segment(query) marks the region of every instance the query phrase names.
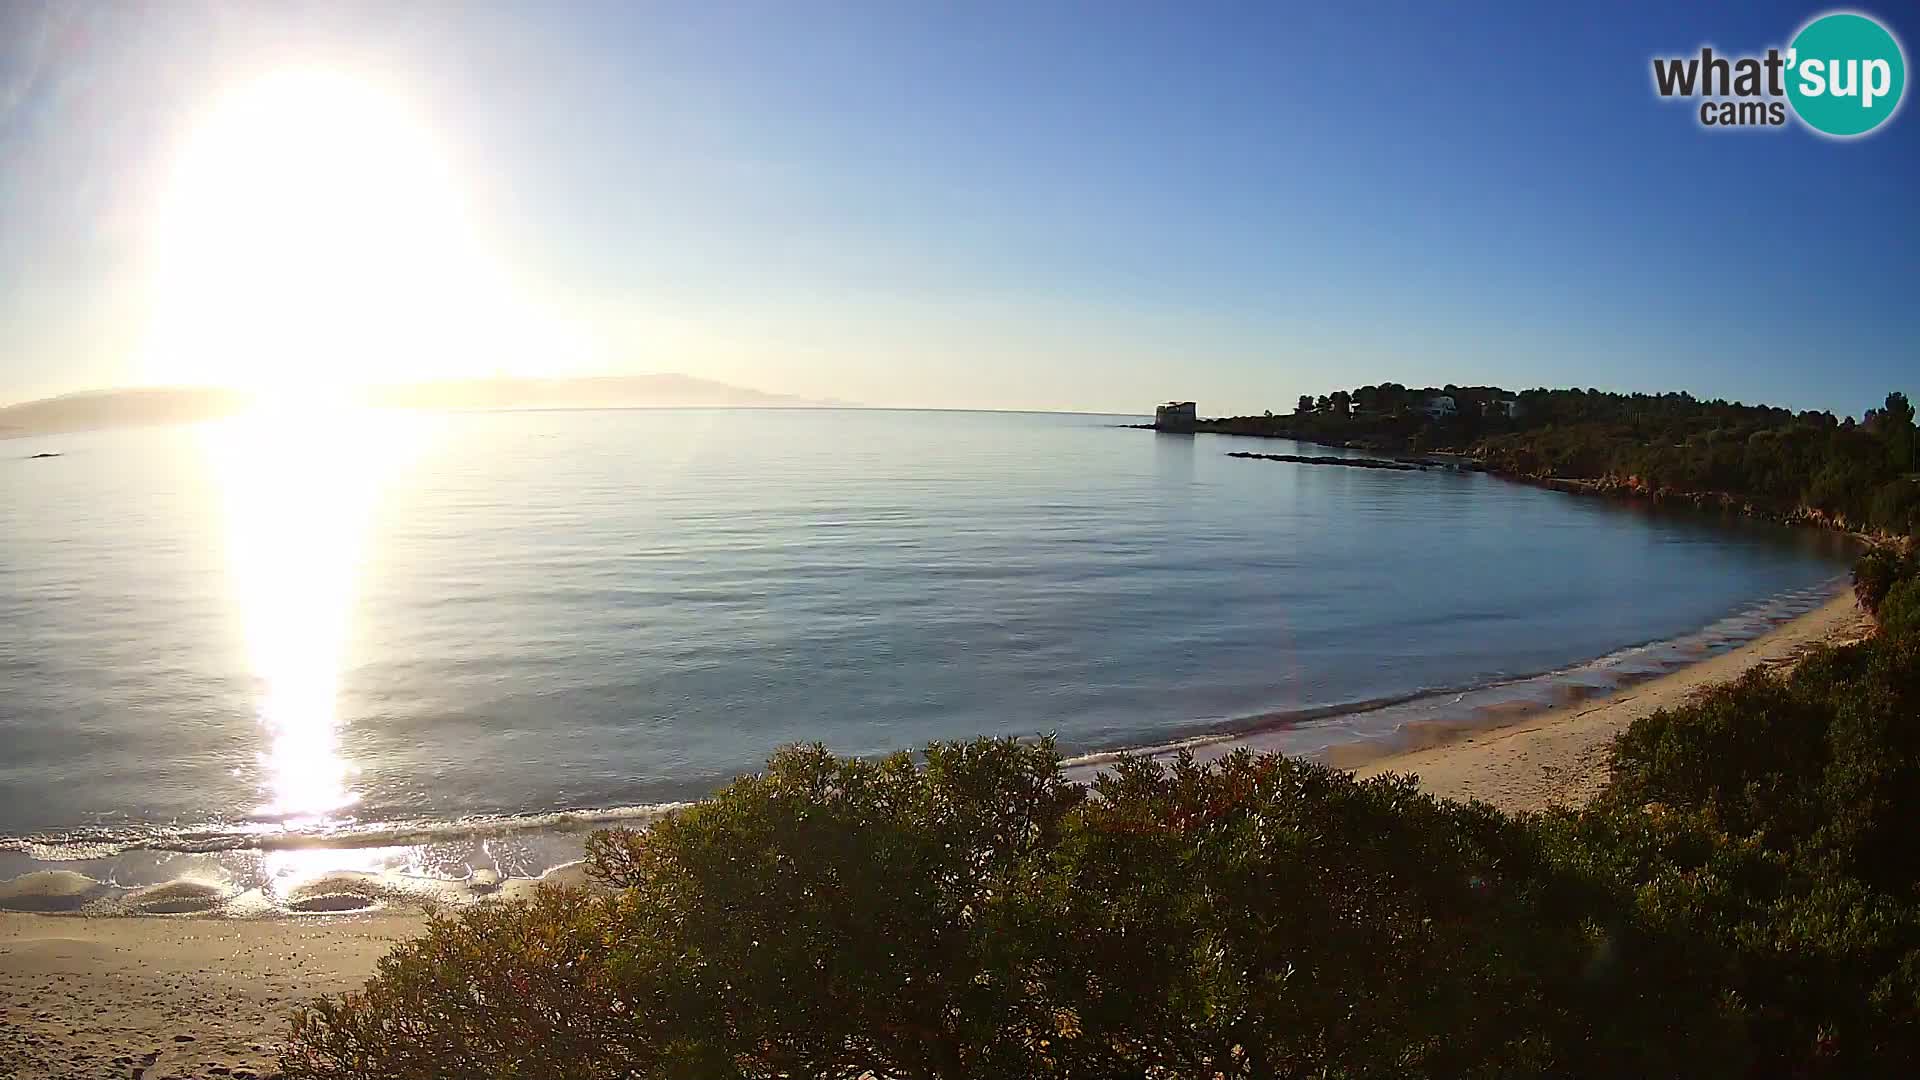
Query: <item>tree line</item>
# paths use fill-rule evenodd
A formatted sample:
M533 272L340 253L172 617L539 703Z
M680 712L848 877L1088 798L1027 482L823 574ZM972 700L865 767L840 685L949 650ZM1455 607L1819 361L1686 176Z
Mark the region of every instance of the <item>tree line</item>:
M1867 410L1859 421L1835 414L1694 398L1691 394L1624 394L1582 389L1536 389L1512 393L1497 387L1410 388L1386 383L1312 398L1302 395L1293 415L1224 420L1214 429L1281 436L1391 451L1451 450L1475 455L1495 472L1538 479L1614 480L1648 492L1725 495L1781 515L1809 509L1856 530L1920 537L1920 444L1913 405L1903 392L1888 393L1881 408ZM1451 415L1429 416L1423 405L1439 394L1452 398L1456 407Z

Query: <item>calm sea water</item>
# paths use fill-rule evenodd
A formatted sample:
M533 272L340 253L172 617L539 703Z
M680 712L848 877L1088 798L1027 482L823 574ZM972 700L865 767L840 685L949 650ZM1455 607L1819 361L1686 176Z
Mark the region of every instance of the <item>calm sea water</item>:
M1054 733L1069 753L1148 744L1245 724L1342 733L1326 716L1408 697L1415 708L1693 636L1712 647L1818 601L1845 567L1833 537L1645 510L1454 472L1403 473L1228 459L1229 449L1301 450L1269 441L1167 436L1117 426L1129 418L927 412L694 410L530 413L155 429L0 442L0 877L63 864L124 885L159 880L174 854L303 846L312 834L413 851L407 869L460 875L480 857L510 872L537 872L539 857L501 840L422 862L417 845L481 816L632 807L698 796L796 740L866 755L971 735Z

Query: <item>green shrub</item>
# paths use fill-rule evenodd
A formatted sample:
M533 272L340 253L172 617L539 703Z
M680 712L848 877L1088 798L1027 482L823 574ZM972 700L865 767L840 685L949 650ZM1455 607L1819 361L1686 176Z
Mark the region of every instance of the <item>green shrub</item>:
M1641 923L1687 949L1688 963L1711 974L1732 1007L1757 1068L1769 1075L1896 1075L1920 1056L1920 846L1912 824L1920 818L1920 636L1908 615L1919 591L1910 559L1882 555L1857 576L1881 595L1881 631L1863 644L1816 650L1786 679L1757 673L1633 724L1617 741L1613 781L1593 811L1578 818L1579 849L1622 889L1631 890Z
M546 888L533 901L476 907L454 918L434 918L423 935L399 946L382 960L365 990L319 1001L294 1017L291 1045L282 1063L288 1078L537 1077L572 1080L628 1075L666 1075L655 1070L665 1056L640 1019L652 1015L642 979L633 977L634 956L652 944L643 936L614 933L629 914L620 900Z
M1920 880L1920 838L1913 826L1920 818L1920 635L1884 633L1862 648L1868 659L1864 672L1841 693L1833 695L1828 762L1821 775L1821 803L1826 823L1818 835L1819 853L1848 873L1880 889L1912 892Z
M1815 651L1789 680L1754 670L1737 682L1709 689L1684 708L1660 711L1635 723L1616 740L1611 783L1599 802L1604 809L1632 809L1652 804L1698 816L1711 827L1811 861L1825 861L1880 888L1897 889L1920 883L1920 839L1910 826L1920 814L1920 634L1885 632L1864 643ZM1892 593L1906 603L1914 582L1909 578Z
M1613 778L1602 800L1612 806L1637 807L1651 802L1703 814L1718 827L1739 837L1758 832L1775 843L1787 843L1811 830L1821 812L1813 792L1826 751L1829 710L1778 677L1756 668L1735 682L1712 687L1683 708L1659 711L1633 724L1617 738L1613 752Z
M1621 922L1619 900L1555 860L1532 829L1485 806L1436 801L1403 776L1357 783L1344 774L1290 759L1240 754L1207 769L1182 760L1168 769L1133 759L1102 778L1063 843L1046 910L1066 928L1051 994L1085 1030L1075 1075L1262 1076L1446 1076L1549 1073L1579 1066L1627 1075L1706 1068L1696 1045L1647 1035L1675 1022L1702 1036L1708 1004L1678 983L1647 982L1634 967L1650 953Z
M1891 546L1879 546L1863 554L1857 561L1853 570L1854 590L1861 605L1869 612L1877 612L1881 602L1897 582L1920 574L1920 566L1916 566L1916 554Z
M1878 607L1877 618L1883 630L1890 634L1920 636L1920 578L1910 578L1894 584L1888 591Z
M1529 827L1486 808L1435 801L1402 777L1362 781L1311 763L1241 753L1212 766L1125 760L1087 790L1064 783L1051 747L987 742L929 748L926 760L842 761L815 747L782 751L767 770L645 830L596 833L589 851L594 872L618 891L599 897L557 891L441 921L386 959L365 992L322 1002L298 1020L286 1069L295 1078L553 1077L998 1076L1432 1076L1551 1071L1603 1061L1622 1073L1706 1068L1694 1052L1711 998L1634 975L1636 933L1622 922L1620 899L1555 860Z
M1619 886L1631 892L1638 920L1648 934L1674 950L1656 976L1712 985L1723 1010L1705 1033L1735 1042L1721 1053L1737 1056L1748 1075L1898 1075L1919 1051L1913 960L1920 954L1920 914L1909 899L1874 889L1859 880L1806 864L1753 838L1733 838L1698 814L1586 814L1582 845L1599 858L1610 852L1620 868ZM1680 1040L1699 1037L1697 1031L1676 1033Z
M818 746L782 750L763 775L740 778L711 799L642 830L597 833L588 844L592 871L645 910L663 913L672 947L701 961L688 993L720 1022L698 1035L702 1053L743 1063L741 1075L834 1075L835 1068L904 1077L1044 1074L1066 1022L1032 985L1031 957L1059 930L1031 911L1032 887L1084 790L1064 782L1052 746L983 741L929 746L923 764L899 754L878 762L837 759Z

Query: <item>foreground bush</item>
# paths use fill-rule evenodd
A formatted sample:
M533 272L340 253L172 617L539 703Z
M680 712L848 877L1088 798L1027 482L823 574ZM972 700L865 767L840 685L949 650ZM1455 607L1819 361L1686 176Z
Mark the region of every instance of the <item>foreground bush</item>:
M1885 631L1904 636L1920 635L1920 577L1914 577L1899 582L1890 587L1879 605L1877 617Z
M1755 671L1735 683L1713 688L1684 709L1662 711L1635 723L1615 744L1614 779L1601 804L1619 812L1649 804L1698 814L1708 826L1732 836L1749 837L1804 864L1838 869L1882 889L1912 892L1920 878L1920 736L1920 634L1885 631L1867 642L1817 652L1786 679Z
M706 802L640 831L595 834L590 865L616 891L599 897L559 891L442 921L386 959L365 992L321 1003L299 1020L287 1066L292 1077L845 1077L1449 1076L1539 1071L1601 1061L1628 1070L1676 1068L1700 1049L1648 1031L1711 1026L1697 989L1633 976L1646 944L1602 891L1559 869L1532 830L1485 807L1436 802L1402 778L1366 781L1291 759L1237 755L1213 767L1126 760L1087 790L1064 783L1051 746L986 741L929 747L925 760L841 761L816 748L788 750Z
M1688 947L1728 997L1751 1053L1769 1075L1906 1075L1920 1056L1920 771L1920 635L1902 613L1917 586L1912 559L1895 556L1865 566L1881 601L1882 631L1864 643L1818 650L1786 678L1757 673L1714 689L1686 708L1664 711L1635 723L1615 744L1614 780L1595 811L1580 817L1578 848L1610 863L1609 873L1620 887L1633 889L1641 923Z
M282 1064L289 1076L364 1077L521 1077L588 1078L627 1075L650 1068L658 1059L630 1021L637 1004L612 975L648 943L616 935L624 907L618 900L552 888L530 902L477 907L456 918L433 918L425 934L384 957L364 991L321 1001L294 1017L292 1049Z
M1920 576L1920 552L1891 546L1879 546L1867 552L1857 561L1852 574L1855 592L1860 603L1867 611L1877 613L1881 604L1897 583Z

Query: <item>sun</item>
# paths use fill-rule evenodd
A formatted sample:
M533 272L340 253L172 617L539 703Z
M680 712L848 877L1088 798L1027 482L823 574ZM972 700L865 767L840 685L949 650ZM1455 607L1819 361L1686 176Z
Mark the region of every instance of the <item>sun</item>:
M147 383L232 386L264 397L309 400L375 384L524 370L542 359L541 334L483 244L459 175L432 126L410 109L407 100L367 79L327 70L280 71L237 86L206 109L180 143L154 214L149 331L142 366Z

